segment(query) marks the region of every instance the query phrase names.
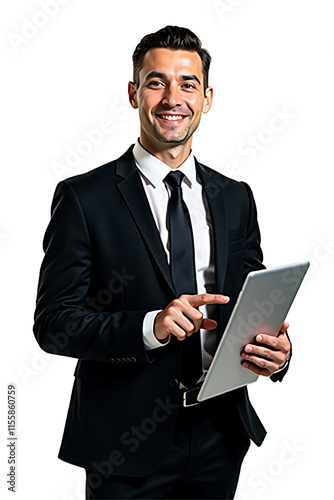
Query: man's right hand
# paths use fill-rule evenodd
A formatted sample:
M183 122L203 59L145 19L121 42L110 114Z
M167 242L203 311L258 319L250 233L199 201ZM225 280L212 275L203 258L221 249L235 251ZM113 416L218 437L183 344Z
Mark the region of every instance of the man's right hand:
M199 295L182 295L178 298L173 300L169 305L156 316L154 326L154 334L159 341L163 343L167 341L169 335L174 335L181 341L201 329L212 330L217 327L216 321L207 318L203 318L203 314L196 308L200 306L210 304L225 304L229 302L229 297L223 295L209 294L201 294Z

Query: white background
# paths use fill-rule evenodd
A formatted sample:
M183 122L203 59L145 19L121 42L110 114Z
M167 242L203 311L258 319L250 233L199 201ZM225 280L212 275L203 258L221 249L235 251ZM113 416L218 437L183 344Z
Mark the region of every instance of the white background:
M308 259L313 264L289 316L294 352L290 370L282 384L263 379L250 388L251 398L269 434L261 448L252 445L244 463L236 498L240 500L261 500L330 498L332 491L333 408L332 403L332 319L334 252L333 204L333 6L331 0L271 0L179 1L157 2L151 1L63 0L46 15L42 0L18 1L1 3L1 176L0 195L1 333L5 346L1 359L1 484L2 498L45 500L79 500L84 498L84 475L82 469L60 461L57 457L73 381L74 359L48 355L39 349L32 332L33 317L39 268L42 257L42 240L49 216L54 189L60 179L87 171L119 156L137 139L139 129L137 113L127 103L127 83L132 77L131 55L134 47L144 35L168 24L190 27L199 36L213 58L210 82L214 89L214 104L194 137L193 150L199 160L223 173L249 182L257 202L266 266L272 266ZM9 382L16 383L18 404L17 491L15 495L7 491L6 393ZM97 128L107 118L111 130L103 133L99 144L89 146L85 133ZM247 152L246 145L256 137L258 146ZM282 112L285 117L280 123L272 118ZM273 124L281 130L269 131ZM67 168L60 174L60 164Z

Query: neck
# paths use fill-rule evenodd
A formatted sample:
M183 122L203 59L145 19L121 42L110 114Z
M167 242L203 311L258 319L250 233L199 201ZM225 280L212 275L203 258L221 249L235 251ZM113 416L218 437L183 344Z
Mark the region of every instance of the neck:
M171 168L176 169L182 165L189 156L191 151L191 137L186 144L180 144L173 146L166 144L162 144L156 147L148 143L140 136L140 144L151 154L166 164Z

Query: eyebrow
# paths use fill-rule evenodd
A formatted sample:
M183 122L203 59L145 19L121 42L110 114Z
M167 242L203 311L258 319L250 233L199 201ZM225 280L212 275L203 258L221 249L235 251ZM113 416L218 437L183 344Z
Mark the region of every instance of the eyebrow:
M163 73L155 71L152 71L146 76L145 81L146 81L150 78L155 78L166 79L167 77L167 75ZM201 86L201 83L199 79L196 75L182 75L181 78L182 81L196 80Z
M201 83L199 79L196 75L183 75L181 78L182 81L193 80L197 81L201 86Z

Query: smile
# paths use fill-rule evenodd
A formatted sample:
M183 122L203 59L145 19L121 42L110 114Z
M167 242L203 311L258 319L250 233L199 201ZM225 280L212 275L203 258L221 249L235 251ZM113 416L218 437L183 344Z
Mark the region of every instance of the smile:
M184 117L180 115L160 115L162 118L170 121L175 121L183 119Z
M182 115L178 115L160 114L155 115L161 120L162 120L166 122L174 123L179 122L187 117L188 116Z

